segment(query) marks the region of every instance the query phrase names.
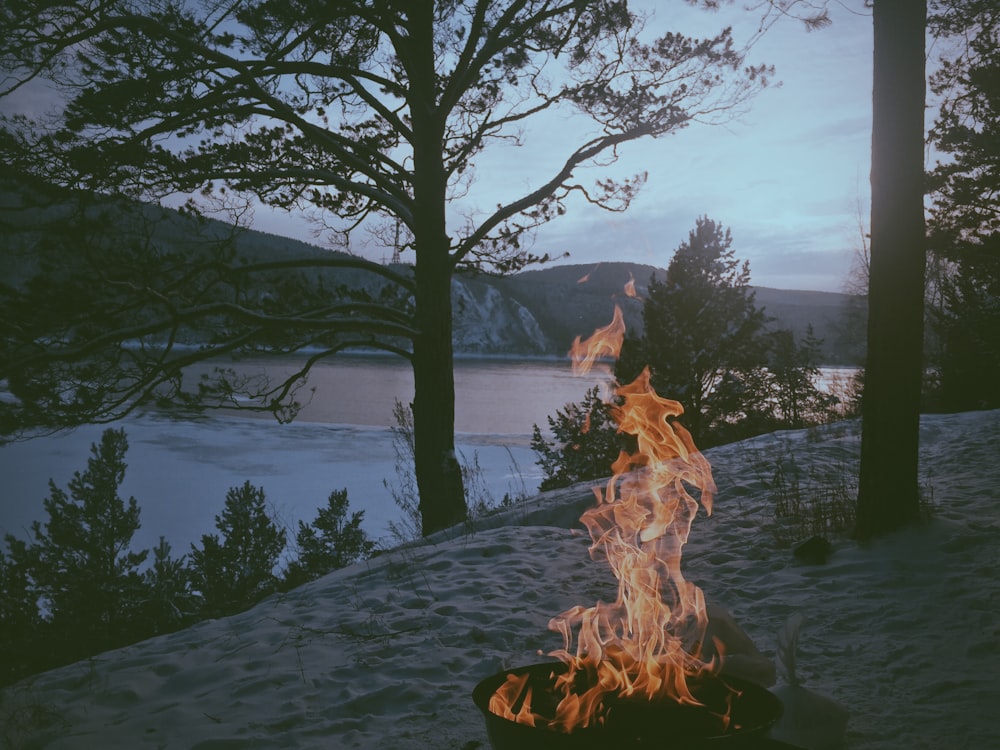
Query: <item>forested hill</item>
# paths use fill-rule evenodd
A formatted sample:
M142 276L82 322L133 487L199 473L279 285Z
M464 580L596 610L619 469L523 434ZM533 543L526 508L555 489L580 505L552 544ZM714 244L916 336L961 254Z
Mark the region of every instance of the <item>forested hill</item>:
M586 336L596 328L610 323L615 304L622 308L627 328L635 332L642 329L642 304L651 277L663 278L666 270L647 265L618 262L605 262L591 265L564 265L525 272L493 281L504 293L528 309L556 348L567 349L576 335ZM854 365L863 362L865 328L864 321L864 298L848 294L753 287L757 304L773 319L772 327L791 330L800 338L812 325L815 335L824 341L821 350L823 365ZM628 297L625 287L633 279L636 297Z
M456 352L462 354L520 356L564 355L576 335L587 337L594 329L610 322L616 302L622 307L629 330L638 331L642 326L642 300L651 275L665 272L648 265L608 262L595 265L562 265L525 271L506 278L468 274L457 275L452 283ZM800 336L811 323L817 336L823 339L822 363L830 365L860 363L865 329L856 312L861 298L842 294L757 288L757 301L775 321L774 326L791 329ZM5 240L0 245L0 281L17 286L40 269L30 246L41 239L51 249L59 237L42 237L39 227L51 224L53 209L22 212L14 209L21 202L18 188L0 189L0 207L7 209L0 224ZM172 246L189 250L207 237L227 235L231 228L211 219L199 222L170 210L147 206L122 212L122 236L150 230L157 253L169 252ZM329 256L336 253L302 242L251 230L240 230L235 240L238 254L256 260ZM376 293L385 282L362 271L325 269L316 275L325 284L342 284ZM627 298L624 285L633 277L638 298ZM68 262L74 249L66 243Z

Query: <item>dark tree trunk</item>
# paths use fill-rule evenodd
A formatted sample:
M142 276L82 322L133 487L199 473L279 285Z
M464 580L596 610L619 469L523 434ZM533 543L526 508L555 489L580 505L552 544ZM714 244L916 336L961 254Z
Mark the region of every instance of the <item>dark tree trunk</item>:
M918 467L919 413L923 367L922 352L925 249L923 182L926 0L876 0L874 7L874 52L871 233L867 361L862 409L862 437L857 534L864 539L890 531L915 519L919 511Z
M414 400L413 404L414 456L423 536L465 520L467 514L461 469L455 454L454 435L455 400L452 335L452 314L450 290L453 267L446 227L447 181L443 165L444 116L431 103L436 101L433 34L433 3L422 2L413 4L409 12L411 89L415 96L411 106L414 157L413 172L414 216L412 227L415 245L416 323L418 334L413 343Z
M423 535L427 535L460 522L466 518L466 508L461 470L455 454L454 435L455 396L453 364L450 289L451 268L446 244L441 243L442 251L435 257L425 249L421 252L418 237L417 284L417 326L420 332L414 343L413 368L415 389L413 407L415 472L419 493Z

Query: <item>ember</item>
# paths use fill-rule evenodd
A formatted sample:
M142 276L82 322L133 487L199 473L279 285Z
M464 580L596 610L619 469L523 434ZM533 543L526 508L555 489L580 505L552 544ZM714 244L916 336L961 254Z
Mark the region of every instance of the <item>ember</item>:
M705 707L684 705L671 701L610 700L606 720L600 724L566 733L515 721L497 714L488 707L499 693L516 684L521 692L511 698L523 705L527 703L524 692L531 691L538 714L552 715L560 698L554 687L556 678L565 674L567 667L559 662L522 667L489 677L478 684L473 693L473 700L485 716L488 736L494 750L625 750L658 747L674 750L701 750L722 745L733 748L778 747L761 738L781 713L781 703L773 694L760 686L731 678L704 679L692 688L705 703ZM713 706L720 701L731 705L732 722L725 731L720 732Z
M545 730L548 743L563 735L614 738L613 746L662 738L730 736L776 720L781 705L765 689L720 677L721 660L706 653L722 654L721 643L705 644L708 619L702 590L682 577L681 553L700 505L710 514L715 487L709 463L696 448L688 431L673 420L684 412L681 404L655 394L647 367L633 383L615 388L621 403L612 408L619 430L636 437L636 453L622 453L612 466L614 475L604 488L594 488L599 503L580 517L591 537L590 556L607 561L619 582L616 602L575 607L551 619L549 628L563 635L564 647L552 653L562 664L544 664L508 672L488 692L487 724L491 714L508 724ZM582 342L578 336L570 352L575 371L587 372L598 357L618 357L625 333L621 310L616 306L613 322Z

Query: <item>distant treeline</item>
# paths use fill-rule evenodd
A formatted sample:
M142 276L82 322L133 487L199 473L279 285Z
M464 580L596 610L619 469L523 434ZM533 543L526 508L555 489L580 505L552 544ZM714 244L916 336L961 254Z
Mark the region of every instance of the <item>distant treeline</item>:
M529 270L507 277L488 281L529 310L552 345L554 351L562 355L577 335L583 336L610 322L615 304L621 306L627 330L640 335L644 326L642 308L651 282L662 282L668 273L665 268L627 262L604 262L590 265L564 265L538 270ZM768 329L791 331L798 342L803 341L810 326L819 346L816 352L817 364L825 366L861 366L864 361L866 324L866 297L855 294L775 289L747 285L765 315ZM636 297L627 297L623 288L630 280L634 282ZM663 250L664 264L671 260L671 251Z
M802 428L857 414L861 382L853 378L831 391L818 387L822 341L809 325L798 338L792 330L777 329L749 283L749 264L734 255L730 230L706 216L700 218L686 240L677 248L663 278L653 275L635 297L622 295L619 305L637 308L642 318L639 330L626 328L613 370L618 383L643 382L661 396L680 402L678 421L692 436L701 449L777 430ZM616 403L604 403L595 387L577 404L570 404L547 420L554 439L547 439L536 424L531 444L545 475L540 487L544 490L606 476L620 451L635 452L634 438L621 432L614 418Z

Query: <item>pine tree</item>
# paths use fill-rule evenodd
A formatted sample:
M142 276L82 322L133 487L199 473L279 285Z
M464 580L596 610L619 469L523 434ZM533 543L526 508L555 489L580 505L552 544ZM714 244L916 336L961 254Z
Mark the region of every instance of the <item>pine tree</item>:
M602 400L597 385L587 391L582 402L567 404L553 416L546 418L555 440L546 440L538 426L534 424L531 445L537 456L536 462L542 469L545 476L540 485L541 491L563 487L579 482L607 477L612 473L611 466L627 443L628 436L619 433L611 413L611 405Z
M314 579L368 557L372 554L376 546L361 527L365 511L357 511L351 514L348 521L348 502L347 489L330 492L326 507L320 508L316 517L309 526L299 520L296 542L299 552L298 558L290 564L285 576L286 585L293 587Z
M651 277L643 309L644 329L642 336L627 336L614 373L621 384L632 381L647 364L651 371L651 384L661 396L679 401L686 409L682 421L702 447L719 441L713 432L722 429L732 414L734 396L741 409L752 411L759 408L754 402L761 395L748 387L753 379L748 374L766 364L765 313L755 305L753 290L749 287L749 263L735 258L730 231L707 217L700 217L686 242L676 248L663 282Z
M771 339L771 355L768 370L771 382L772 400L774 404L775 428L795 429L825 421L837 402L836 398L826 393L817 386L819 375L818 359L822 340L816 337L813 328L810 324L802 340L797 343L792 332L787 330L773 332Z
M161 536L158 544L153 550L152 564L143 574L144 594L140 612L142 635L146 636L172 632L193 621L197 606L191 587L191 575L186 565L186 555L175 559L171 554L171 545Z
M625 0L554 2L540 0L278 3L162 2L158 0L15 0L0 11L0 99L30 82L52 81L66 95L65 104L37 121L11 97L0 120L0 160L30 178L94 195L114 194L157 202L166 195L202 195L208 204L235 207L257 203L314 216L336 245L387 222L401 228L413 273L331 253L282 259L318 275L334 265L365 270L366 286L387 281L412 305L405 309L358 299L246 294L248 286L275 273L273 263L129 252L127 266L95 252L95 273L68 273L87 306L57 304L59 315L46 315L55 274L44 275L31 294L3 295L0 317L11 322L0 341L0 375L18 398L0 401L0 431L58 427L129 411L153 392L183 398L177 368L246 346L276 354L311 349L305 369L346 348L374 348L405 356L412 366L415 463L423 535L467 519L462 472L455 452L452 279L465 268L506 274L542 259L529 252L532 231L567 212L576 197L617 212L628 207L646 176L598 177L594 185L580 185L581 171L614 163L627 142L670 135L697 123L728 121L768 82L770 66L750 64L729 28L695 39L631 10ZM475 164L494 146L518 144L544 116L579 118L588 134L575 141L568 127L548 166L521 159L532 187L483 212L465 206L492 202L492 188L475 198ZM240 404L273 411L281 419L295 412L299 372L274 389L246 389ZM222 374L203 390L206 406L234 394ZM180 356L164 356L163 346L190 337L205 344ZM158 346L122 346L139 335ZM65 388L67 382L94 383L93 388ZM114 294L115 305L104 304L100 294Z
M942 306L933 312L929 322L942 347L934 363L939 382L933 406L948 411L999 407L1000 403L1000 251L1000 203L996 200L1000 183L1000 9L986 0L954 0L934 6L928 23L934 34L951 42L941 48L948 50L929 84L942 103L929 136L939 154L948 154L929 171L927 185L932 200L928 224L929 249L940 259L945 271L937 282Z
M27 547L23 541L8 535L6 539L9 555L0 548L0 686L8 684L33 671L35 663L35 655L40 646L42 622L27 563Z
M133 535L140 526L140 510L134 496L125 501L117 493L126 471L125 456L128 446L125 430L107 429L98 443L91 446L92 455L84 472L76 472L68 485L69 495L50 480L50 496L43 501L49 520L44 525L36 521L32 526L33 542L26 551L32 576L44 607L48 611L61 655L66 658L75 658L122 644L127 636L141 590L141 578L138 571L149 551L131 552L130 546Z
M276 589L277 580L274 571L286 543L286 531L279 528L267 512L264 488L255 488L248 481L241 487L228 490L223 512L215 517L216 528L221 534L202 535L202 549L192 545L191 557L192 587L201 594L203 613L208 616L227 615L246 609Z

